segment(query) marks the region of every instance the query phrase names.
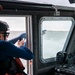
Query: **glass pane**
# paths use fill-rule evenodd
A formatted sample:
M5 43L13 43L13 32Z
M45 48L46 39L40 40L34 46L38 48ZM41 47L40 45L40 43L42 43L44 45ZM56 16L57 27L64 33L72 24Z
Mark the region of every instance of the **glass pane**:
M42 30L41 31L41 41L42 39L41 43L42 41L41 45L42 49L42 53L40 54L42 54L42 58L45 59L51 58L56 56L56 53L63 50L67 37L69 33L70 29L72 25L72 20L71 19L69 20L59 20L61 19L57 20L47 20L49 19L42 21L41 26Z

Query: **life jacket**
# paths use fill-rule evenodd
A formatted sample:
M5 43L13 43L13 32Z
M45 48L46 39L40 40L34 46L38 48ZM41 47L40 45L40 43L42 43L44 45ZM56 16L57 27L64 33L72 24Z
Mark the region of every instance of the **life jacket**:
M14 58L6 56L3 56L3 58L0 58L0 75L27 75L24 71L25 68L22 63L20 59L18 58Z
M12 75L27 75L24 71L25 68L22 63L20 59L18 58L13 58L13 60L11 62L10 72L9 72L5 74Z
M14 60L18 68L20 68L20 70L24 70L25 68L20 59L19 58L15 58Z

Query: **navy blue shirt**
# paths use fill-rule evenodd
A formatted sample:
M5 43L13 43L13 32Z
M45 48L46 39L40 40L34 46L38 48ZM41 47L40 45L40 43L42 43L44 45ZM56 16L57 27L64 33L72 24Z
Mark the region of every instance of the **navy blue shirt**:
M14 57L22 58L28 60L33 59L34 55L33 54L29 49L24 46L22 46L19 48L12 44L12 43L5 41L0 40L0 54L3 55Z
M23 38L26 39L26 33L22 33L22 34L8 41L14 44L19 40L22 40Z

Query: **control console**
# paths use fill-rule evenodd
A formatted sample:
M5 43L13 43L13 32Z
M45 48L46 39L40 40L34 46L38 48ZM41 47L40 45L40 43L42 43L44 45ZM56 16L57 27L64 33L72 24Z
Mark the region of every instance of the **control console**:
M71 53L67 55L65 52L58 52L56 58L57 64L55 68L55 75L75 75L75 54L71 54Z

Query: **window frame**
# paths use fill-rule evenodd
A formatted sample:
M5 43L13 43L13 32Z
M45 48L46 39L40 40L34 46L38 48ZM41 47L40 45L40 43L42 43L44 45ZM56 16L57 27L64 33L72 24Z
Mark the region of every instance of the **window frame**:
M39 32L40 36L40 40L41 42L40 47L39 51L40 49L39 54L40 54L39 58L41 62L42 63L55 62L56 61L56 57L49 58L47 59L43 59L42 52L42 42L41 33L42 25L41 27L42 21L49 20L61 20L59 21L63 20L61 21L65 20L63 21L67 20L71 20L72 21L72 25L69 32L64 45L63 48L62 52L63 51L66 51L67 46L72 32L74 27L74 21L73 17L53 17L49 16L47 17L41 17L39 21L39 25L40 33Z

